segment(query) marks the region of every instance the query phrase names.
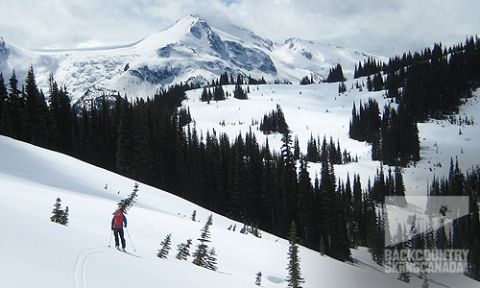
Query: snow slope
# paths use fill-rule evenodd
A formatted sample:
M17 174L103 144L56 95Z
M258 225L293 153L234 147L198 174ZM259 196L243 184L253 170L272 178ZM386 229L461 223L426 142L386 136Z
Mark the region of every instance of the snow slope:
M327 77L330 68L341 62L348 75L352 74L355 63L365 59L368 55L354 50L292 38L288 39L283 43L274 43L257 35L249 30L227 23L221 27L211 27L208 22L194 15L188 15L166 30L160 31L134 43L123 45L89 49L63 49L36 51L30 51L2 41L0 47L0 69L6 77L15 69L20 80L24 79L25 71L34 64L40 87L46 90L48 86L48 76L51 71L59 84L67 86L75 102L85 97L92 97L104 93L120 94L136 97L150 97L159 89L175 83L205 83L218 78L224 72L247 75L257 78L263 77L268 81L278 80L298 83L301 78L307 75L313 75L318 81Z
M190 238L196 244L202 227L210 212L166 192L141 184L137 203L128 213L129 231L137 251L133 252L136 256L124 254L107 247L109 239L111 214L118 201L130 193L134 181L64 155L0 136L0 217L2 221L2 236L0 240L0 287L90 287L220 287L254 287L255 274L261 270L263 276L262 287L285 287L288 242L264 232L262 239L226 230L235 221L213 214L212 243L218 254L218 273L195 266L190 261L179 261L174 258L176 246ZM302 273L306 281L304 287L406 287L393 276L337 261L302 247L300 251ZM68 228L50 222L49 217L56 197L61 197L63 205L70 207L70 222ZM167 260L157 259L156 254L159 244L168 233L172 233L172 250ZM189 220L193 210L197 210L198 222ZM132 253L132 247L127 237L127 249ZM108 183L108 189L103 188Z

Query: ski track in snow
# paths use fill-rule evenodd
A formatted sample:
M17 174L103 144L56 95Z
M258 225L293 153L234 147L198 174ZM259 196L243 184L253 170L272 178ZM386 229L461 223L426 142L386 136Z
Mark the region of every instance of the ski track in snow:
M87 288L86 283L86 268L88 261L89 257L95 254L101 253L106 248L92 248L94 249L90 249L82 250L77 257L74 266L74 276L73 274L74 282L74 288Z

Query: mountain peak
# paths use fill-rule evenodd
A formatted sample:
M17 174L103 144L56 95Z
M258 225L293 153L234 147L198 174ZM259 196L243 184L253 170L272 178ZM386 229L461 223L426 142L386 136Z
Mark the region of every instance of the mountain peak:
M195 14L189 14L184 17L178 20L173 26L168 29L178 35L185 35L192 34L196 39L201 39L203 34L210 34L211 28L207 21Z
M177 20L174 26L185 24L189 25L187 24L194 25L196 22L201 21L205 21L198 16L199 15L193 14L189 14L183 17L178 20Z

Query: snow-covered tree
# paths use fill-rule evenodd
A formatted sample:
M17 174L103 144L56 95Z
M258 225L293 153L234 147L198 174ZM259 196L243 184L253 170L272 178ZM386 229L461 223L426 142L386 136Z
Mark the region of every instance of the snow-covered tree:
M176 256L177 259L182 260L187 260L187 259L190 255L190 247L192 243L192 239L188 239L186 243L182 243L177 246L178 250L178 252Z
M157 257L164 259L167 258L170 249L171 239L171 234L168 234L162 242L160 243L161 247L158 251Z

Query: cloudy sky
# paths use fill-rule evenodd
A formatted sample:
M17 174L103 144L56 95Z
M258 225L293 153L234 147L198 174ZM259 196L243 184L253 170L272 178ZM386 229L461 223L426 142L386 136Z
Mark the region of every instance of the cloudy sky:
M223 21L229 21L251 29L261 36L280 42L289 37L296 37L349 47L368 52L388 56L408 50L420 49L437 41L448 44L456 43L463 40L468 35L480 34L480 0L337 0L177 0L173 1L153 0L15 0L0 0L0 35L8 42L24 47L35 49L49 47L64 48L119 44L133 42L173 24L180 18L190 13L198 14L207 20L214 26L219 27Z

